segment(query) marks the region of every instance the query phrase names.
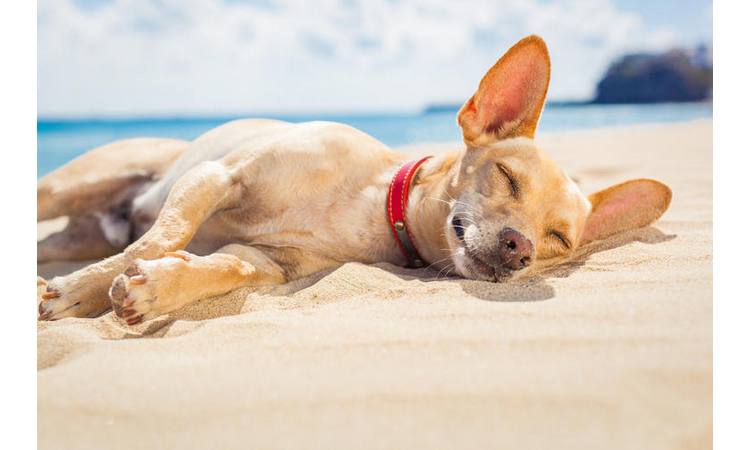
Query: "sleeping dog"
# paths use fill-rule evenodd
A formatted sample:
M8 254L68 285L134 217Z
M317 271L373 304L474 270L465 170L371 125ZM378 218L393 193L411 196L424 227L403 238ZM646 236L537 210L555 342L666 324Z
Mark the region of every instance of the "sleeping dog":
M161 139L139 139L117 142L91 151L39 181L38 190L38 220L68 215L68 228L38 243L38 260L107 258L64 277L42 280L39 320L97 316L111 308L130 325L173 311L191 302L243 287L280 284L351 261L419 266L427 265L472 279L502 282L561 262L580 246L625 230L646 226L660 217L671 202L671 189L658 181L642 179L628 181L587 196L533 141L550 79L550 60L544 40L531 35L515 44L484 76L476 92L457 113L466 149L413 162L366 134L343 124L321 122L293 124L274 120L237 120L213 129L192 142Z

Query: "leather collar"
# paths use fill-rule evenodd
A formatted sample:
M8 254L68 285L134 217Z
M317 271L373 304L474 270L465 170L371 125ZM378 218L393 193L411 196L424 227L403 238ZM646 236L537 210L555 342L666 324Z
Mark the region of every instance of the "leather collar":
M422 164L432 157L428 156L421 159L408 162L401 166L394 176L390 184L387 199L387 211L391 229L401 251L406 259L408 267L417 268L424 266L424 262L414 244L414 240L409 228L406 218L406 211L412 179Z

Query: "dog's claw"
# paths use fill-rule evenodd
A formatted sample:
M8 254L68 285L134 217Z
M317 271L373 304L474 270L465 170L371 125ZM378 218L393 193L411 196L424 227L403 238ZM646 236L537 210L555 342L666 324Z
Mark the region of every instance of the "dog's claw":
M126 320L127 324L131 326L137 324L141 322L143 318L143 315L138 315L138 316L131 318L130 318Z
M146 283L147 281L146 277L143 275L135 275L129 279L130 283L136 285L141 285Z
M39 314L38 319L39 321L43 321L47 320L51 317L52 313L51 311L45 311L43 310L41 304L39 307Z
M41 298L44 300L48 300L60 297L60 292L56 290L48 288L45 292L41 294Z
M163 257L172 257L181 259L185 261L190 261L190 256L187 252L181 251L176 251L172 252L166 252Z

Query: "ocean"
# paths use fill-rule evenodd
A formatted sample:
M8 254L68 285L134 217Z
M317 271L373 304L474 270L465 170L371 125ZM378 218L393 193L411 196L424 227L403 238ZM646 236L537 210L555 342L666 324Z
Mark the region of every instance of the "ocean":
M190 140L215 127L230 120L243 117L259 117L274 118L295 122L326 120L345 123L366 132L390 146L427 142L460 141L461 135L455 119L456 110L438 110L425 113L285 115L266 115L262 114L242 116L193 118L137 118L62 120L40 118L37 123L37 164L38 178L44 175L90 149L115 140L134 137L169 137ZM646 123L657 123L681 121L712 117L712 105L708 103L684 104L616 105L549 105L545 108L539 127L541 131L558 131Z

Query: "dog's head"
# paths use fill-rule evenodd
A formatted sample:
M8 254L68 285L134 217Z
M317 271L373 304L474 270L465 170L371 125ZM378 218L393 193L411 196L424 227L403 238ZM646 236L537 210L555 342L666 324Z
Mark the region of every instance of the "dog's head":
M470 278L502 281L537 266L543 266L569 255L580 245L629 229L642 227L658 219L667 208L671 199L671 190L660 182L643 179L627 181L586 197L566 174L534 144L533 139L545 99L550 77L550 60L544 40L531 35L517 43L486 73L477 91L460 110L458 118L467 147L456 166L447 191L450 208L444 230L453 264L460 275Z

